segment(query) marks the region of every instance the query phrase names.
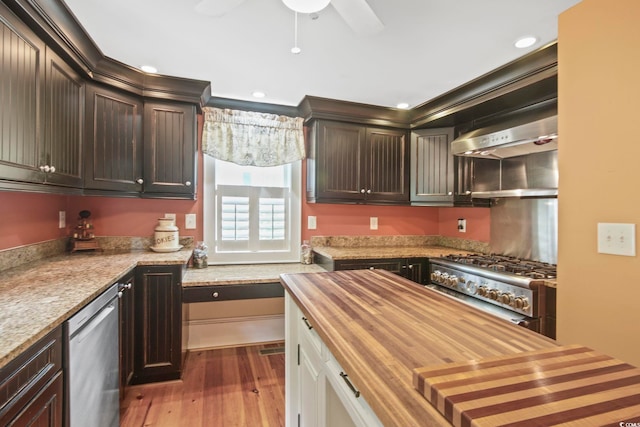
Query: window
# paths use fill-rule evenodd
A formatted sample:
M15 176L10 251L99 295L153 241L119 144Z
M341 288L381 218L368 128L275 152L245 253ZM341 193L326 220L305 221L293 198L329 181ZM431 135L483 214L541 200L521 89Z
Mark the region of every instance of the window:
M205 241L210 249L209 262L217 263L299 262L300 223L300 161L280 166L266 167L242 166L204 156L204 229Z

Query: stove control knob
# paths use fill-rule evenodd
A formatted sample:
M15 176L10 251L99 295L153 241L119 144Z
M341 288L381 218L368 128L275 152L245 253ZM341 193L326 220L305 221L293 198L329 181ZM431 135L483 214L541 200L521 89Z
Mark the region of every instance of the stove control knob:
M530 306L527 298L525 297L516 297L514 301L514 306L518 309L524 310L528 310Z
M476 294L480 295L481 296L487 296L488 289L486 288L488 287L481 285L483 286L479 286L476 292Z
M449 277L448 282L449 286L456 288L457 286L459 279L455 276L453 275Z
M498 299L499 291L496 289L490 289L488 293L488 297L493 300L497 300Z
M504 304L508 305L512 305L514 301L514 297L513 294L507 293L502 293L499 298L499 301Z
M477 293L478 289L478 287L476 283L470 280L466 282L466 289L469 293L473 294Z

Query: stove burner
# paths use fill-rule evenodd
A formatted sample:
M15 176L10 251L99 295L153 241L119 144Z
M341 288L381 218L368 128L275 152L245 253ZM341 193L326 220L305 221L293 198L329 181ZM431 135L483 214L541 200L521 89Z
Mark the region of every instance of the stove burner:
M454 255L445 255L443 258L462 264L471 265L498 272L506 272L535 279L556 279L556 266L548 263L530 260L523 260L518 258L502 255Z

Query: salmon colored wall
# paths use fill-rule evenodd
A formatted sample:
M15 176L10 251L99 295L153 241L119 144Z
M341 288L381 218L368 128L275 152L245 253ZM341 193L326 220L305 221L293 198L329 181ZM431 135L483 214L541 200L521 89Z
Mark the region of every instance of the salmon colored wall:
M66 211L66 196L42 194L10 192L0 192L0 250L56 239L66 235L66 229L58 229L58 211Z
M637 135L640 91L638 46L640 42L640 2L636 0L618 0L611 2L596 0L584 0L560 16L559 31L559 161L558 309L557 330L558 340L565 344L580 343L640 367L640 311L637 306L640 299L640 263L637 257L617 256L597 253L597 224L601 222L636 223L640 220L640 202L637 196L639 145Z

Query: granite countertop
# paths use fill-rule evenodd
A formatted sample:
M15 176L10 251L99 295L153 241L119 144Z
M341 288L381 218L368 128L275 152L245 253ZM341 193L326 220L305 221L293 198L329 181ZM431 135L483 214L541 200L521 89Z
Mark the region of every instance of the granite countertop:
M346 247L320 246L312 248L316 253L334 260L370 259L401 258L426 257L431 258L439 257L450 254L469 254L473 252L441 246L385 246L355 247Z
M4 367L7 363L49 332L69 318L116 281L138 265L161 265L186 264L192 254L192 249L184 249L176 252L162 253L142 251L79 253L69 254L41 260L3 271L0 280L0 368Z
M182 287L191 287L215 285L226 285L249 284L274 283L279 282L279 275L283 273L306 273L323 272L327 271L318 265L314 264L307 265L298 263L281 263L277 264L225 265L211 265L203 269L188 269L183 278Z

